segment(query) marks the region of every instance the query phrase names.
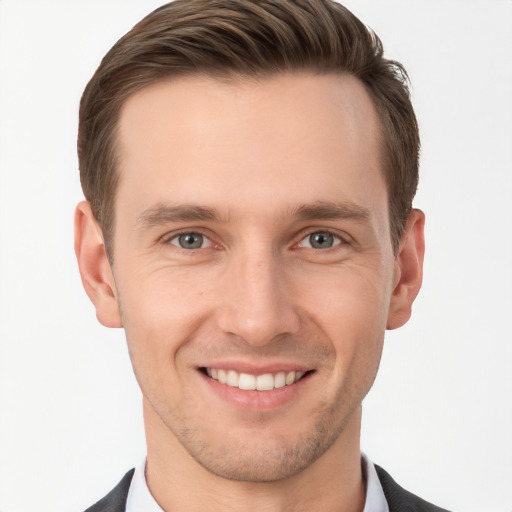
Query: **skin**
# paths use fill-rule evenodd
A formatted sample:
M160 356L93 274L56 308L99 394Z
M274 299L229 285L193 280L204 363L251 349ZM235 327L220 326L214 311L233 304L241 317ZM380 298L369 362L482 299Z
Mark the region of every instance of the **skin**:
M151 493L164 510L281 510L363 510L365 487L361 473L359 438L362 400L376 377L386 328L394 329L406 322L422 280L424 214L417 210L411 211L398 255L393 255L388 214L388 200L379 151L379 128L375 108L361 83L347 75L315 75L295 73L257 80L235 78L226 82L196 75L152 85L129 98L122 111L119 128L120 181L115 206L116 214L112 268L106 256L101 231L85 201L77 207L75 245L84 286L96 308L99 321L109 327L124 327L135 374L143 393L145 426L148 449L146 477ZM223 368L258 374L283 368L309 371L305 378L283 390L241 392L206 377L203 367ZM179 234L199 233L204 242L196 249L181 248ZM313 248L310 236L315 233L333 234L331 248Z

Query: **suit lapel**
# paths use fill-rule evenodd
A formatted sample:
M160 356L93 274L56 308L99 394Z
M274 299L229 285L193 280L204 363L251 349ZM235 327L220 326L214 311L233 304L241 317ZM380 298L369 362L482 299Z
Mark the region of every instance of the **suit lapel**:
M387 472L376 464L375 467L386 498L390 512L448 512L447 510L440 508L429 503L399 486Z
M131 469L111 492L102 499L85 511L86 512L125 512L128 493L135 469Z

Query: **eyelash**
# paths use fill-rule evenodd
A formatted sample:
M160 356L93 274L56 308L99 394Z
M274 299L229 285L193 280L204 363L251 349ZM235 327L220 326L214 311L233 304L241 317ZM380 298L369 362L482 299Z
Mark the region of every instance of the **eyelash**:
M178 250L182 250L188 252L193 252L193 249L186 249L177 244L172 243L173 241L178 239L180 236L189 235L199 235L203 237L205 241L209 241L209 245L206 247L201 247L197 249L204 249L209 248L216 245L208 235L199 229L195 229L193 230L185 230L162 237L161 242L165 245L169 244L175 246Z
M301 238L299 243L295 245L300 247L305 241L310 239L314 234L332 236L334 240L333 245L324 249L320 248L311 247L311 246L304 248L311 249L317 249L320 251L328 251L329 249L333 249L339 245L343 245L347 243L344 237L342 237L339 233L326 229L318 229L316 230L312 230L308 232Z
M299 242L293 245L294 248L316 249L317 251L326 252L341 245L346 245L348 242L346 236L341 234L336 231L327 229L311 229L306 232L301 233ZM194 230L184 230L161 238L161 242L165 245L169 244L174 246L179 250L189 252L195 252L195 250L206 249L213 247L216 245L212 238L198 228ZM177 243L171 243L175 240L184 235L199 235L203 237L205 241L209 242L208 247L203 247L188 249L183 248ZM334 239L333 245L324 249L311 247L312 246L306 247L300 245L314 234L320 234L332 236Z

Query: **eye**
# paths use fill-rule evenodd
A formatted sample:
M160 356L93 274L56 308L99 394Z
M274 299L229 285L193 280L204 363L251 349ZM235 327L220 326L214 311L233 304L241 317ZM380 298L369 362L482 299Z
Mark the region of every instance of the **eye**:
M303 238L299 244L300 247L303 247L317 249L328 249L337 245L341 245L342 241L339 237L329 232L321 231L310 233L310 234Z
M193 249L200 249L212 246L212 243L208 238L200 233L194 232L190 232L186 233L182 233L173 237L169 239L169 243L184 249L192 250Z

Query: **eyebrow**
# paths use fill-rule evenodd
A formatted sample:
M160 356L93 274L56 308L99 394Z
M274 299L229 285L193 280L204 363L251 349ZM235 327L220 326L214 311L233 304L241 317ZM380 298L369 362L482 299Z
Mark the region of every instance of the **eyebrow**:
M144 229L172 222L203 221L214 221L218 220L220 216L215 209L208 207L196 205L172 205L158 204L142 212L137 219L137 227Z
M371 215L369 209L352 202L346 202L340 203L329 201L318 201L313 203L301 205L293 210L293 215L300 220L311 220L315 219L322 220L352 220L360 222L369 222Z
M197 222L206 221L213 222L217 221L229 222L229 215L220 215L215 208L197 205L182 204L170 205L160 203L142 212L138 217L136 224L138 228L145 229L173 222ZM370 218L370 210L352 202L339 203L330 201L317 201L312 203L300 205L285 213L284 217L290 216L300 221L314 220L353 220L359 222L367 222Z

